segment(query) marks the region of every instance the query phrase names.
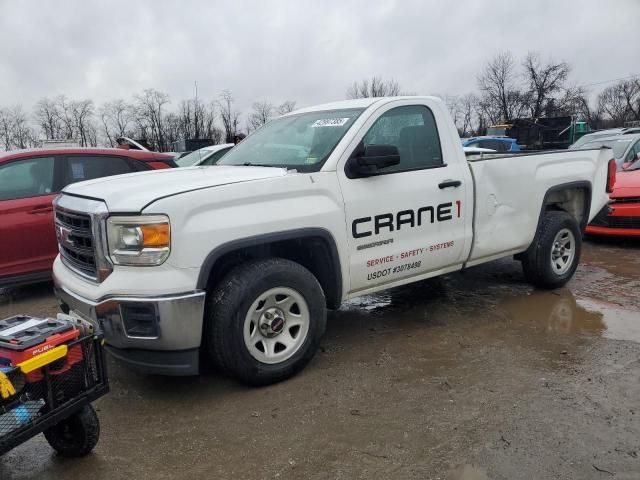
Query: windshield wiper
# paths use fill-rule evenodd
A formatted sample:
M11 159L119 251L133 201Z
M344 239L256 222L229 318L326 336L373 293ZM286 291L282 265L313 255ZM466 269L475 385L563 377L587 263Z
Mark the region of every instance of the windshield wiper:
M243 166L252 166L265 167L269 167L272 165L256 164L249 162L245 162L244 161Z

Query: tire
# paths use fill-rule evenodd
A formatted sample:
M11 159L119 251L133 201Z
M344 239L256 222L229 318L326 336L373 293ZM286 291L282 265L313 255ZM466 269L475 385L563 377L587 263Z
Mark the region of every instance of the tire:
M54 449L61 455L67 457L79 457L84 456L91 452L98 442L100 432L99 421L96 413L91 405L86 405L79 411L50 428L44 431L44 435L50 446Z
M549 289L559 288L567 283L573 276L577 268L581 253L582 239L579 227L574 217L565 211L549 211L544 214L541 225L532 244L522 256L523 270L528 281L538 288Z
M238 266L228 273L207 295L203 341L205 352L221 372L246 384L257 386L267 385L287 379L299 371L311 360L318 348L326 327L326 301L321 287L314 275L301 265L285 259L273 258L248 262Z

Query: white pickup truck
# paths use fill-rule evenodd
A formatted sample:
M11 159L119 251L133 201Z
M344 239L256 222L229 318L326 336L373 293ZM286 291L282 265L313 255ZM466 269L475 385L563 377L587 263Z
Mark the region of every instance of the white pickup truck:
M547 153L499 155L467 162L456 129L442 101L432 97L396 97L346 101L302 109L268 123L229 152L215 166L153 171L98 179L69 185L54 202L60 253L54 264L55 289L62 307L101 325L111 354L144 372L178 375L197 374L201 358L209 359L223 372L249 384L266 384L288 378L312 359L325 329L327 308L338 308L343 300L462 269L512 254L521 260L526 278L541 288L556 288L568 282L578 265L581 247L581 229L605 206L615 171L609 149Z

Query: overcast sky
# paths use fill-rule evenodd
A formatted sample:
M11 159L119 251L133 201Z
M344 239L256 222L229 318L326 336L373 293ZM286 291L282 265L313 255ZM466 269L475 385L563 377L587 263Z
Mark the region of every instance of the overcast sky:
M396 79L405 90L423 94L463 94L476 88L476 74L488 58L502 50L510 50L519 58L532 49L540 52L544 58L564 59L574 67L570 79L574 84L589 84L640 73L640 0L518 1L509 0L479 1L370 0L366 1L293 0L287 1L81 1L0 0L0 106L20 103L30 108L40 97L64 94L72 98L90 98L98 102L118 98L127 98L147 87L169 92L176 105L179 99L192 96L194 80L198 81L200 98L214 99L222 89L231 89L239 109L245 110L257 99L278 103L286 99L296 100L300 106L342 99L349 83L375 75Z

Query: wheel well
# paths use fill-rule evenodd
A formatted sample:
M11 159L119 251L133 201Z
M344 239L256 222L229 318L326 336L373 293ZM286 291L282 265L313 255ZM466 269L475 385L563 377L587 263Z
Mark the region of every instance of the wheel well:
M234 243L214 250L207 259L201 270L198 284L199 288L208 289L217 284L232 268L241 263L251 260L276 257L283 258L296 262L308 269L316 278L322 287L329 308L338 308L342 299L342 279L339 260L336 248L329 234L312 234L287 238L267 238L262 241L255 239L248 239L239 243Z
M565 211L574 217L582 230L586 227L589 215L591 198L591 190L589 185L583 184L571 185L563 186L550 190L545 197L543 207L543 212L551 210L558 210Z
M577 221L581 231L584 231L587 225L591 204L591 182L575 182L556 186L548 190L545 195L541 208L538 222L533 240L526 251L519 253L514 256L515 260L520 260L535 246L537 237L541 227L544 215L548 211L564 211L572 215Z

